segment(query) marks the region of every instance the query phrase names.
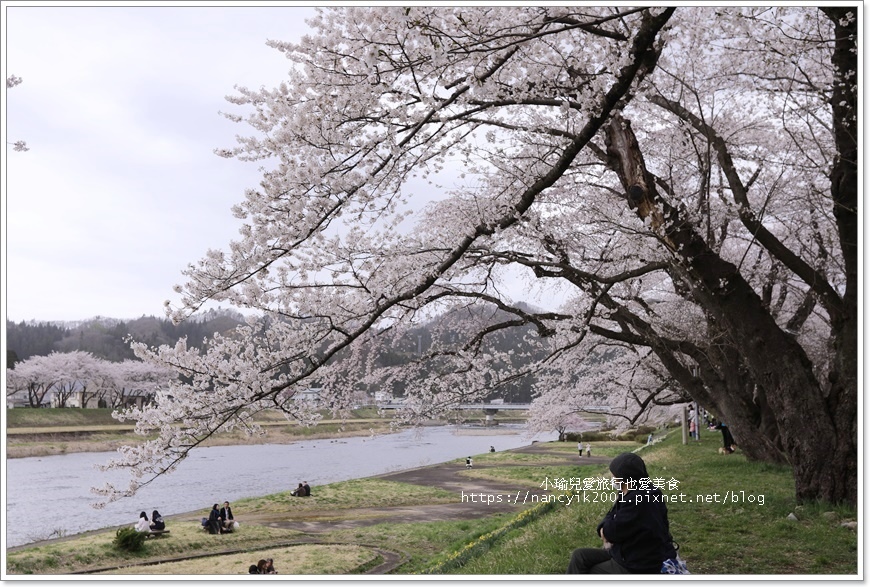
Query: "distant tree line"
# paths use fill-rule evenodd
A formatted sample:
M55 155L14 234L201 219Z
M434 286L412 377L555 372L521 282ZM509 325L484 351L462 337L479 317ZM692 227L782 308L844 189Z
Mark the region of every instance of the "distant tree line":
M134 404L151 401L157 388L167 384L175 375L171 371L137 360L128 360L113 362L98 358L87 352L74 351L70 352L53 352L48 355L35 355L19 362L15 367L6 369L6 394L8 406L47 407L94 407L123 408Z
M175 343L179 338L186 337L192 345L201 344L204 338L232 329L243 321L243 316L231 310L210 310L199 320L173 324L170 319L147 316L128 321L113 319L97 318L70 326L56 323L36 322L6 322L7 344L7 365L12 368L17 361L22 361L34 356L44 356L54 352L68 353L75 351L87 352L97 358L113 362L136 359L130 348L128 337L152 346Z
M181 338L186 337L190 346L203 346L205 340L217 333L228 333L245 320L243 316L231 310L209 310L198 320L173 324L171 320L150 316L128 321L103 318L69 324L7 321L7 366L13 370L17 364L27 362L29 371L51 371L50 381L58 378L57 370L62 356L66 358L65 364L72 365L75 358L95 359L97 365L103 362L128 364L139 361L131 351L129 339L152 346L173 345ZM496 320L498 316L479 316L477 309L466 309L463 313L455 312L436 318L408 331L404 337L388 349L381 348L373 359L375 374L365 378L360 374L359 391L366 393L383 390L400 397L404 395L403 386L388 375L391 369L419 362L420 377L430 376L435 366L422 359L436 341L442 344L448 341L469 322L483 320ZM494 367L514 372L538 357L541 351L530 347L523 329L498 332L487 343L513 364ZM503 382L492 382L492 394L488 399L500 398L512 403L530 403L533 396L534 373ZM36 384L27 384L17 391L28 394L30 404L39 405L52 396L64 404L72 394L67 390L57 394L58 385L44 383L39 377L29 376ZM43 363L52 365L51 369L42 369ZM44 362L49 356L54 357L52 361Z

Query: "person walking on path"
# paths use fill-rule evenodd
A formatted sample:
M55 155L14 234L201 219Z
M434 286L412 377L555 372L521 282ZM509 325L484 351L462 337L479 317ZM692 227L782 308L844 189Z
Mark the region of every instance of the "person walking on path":
M579 443L578 441L578 447L579 457L583 458L583 444L581 440Z
M590 458L591 456L591 445L592 444L588 443L586 445L586 454L587 458Z

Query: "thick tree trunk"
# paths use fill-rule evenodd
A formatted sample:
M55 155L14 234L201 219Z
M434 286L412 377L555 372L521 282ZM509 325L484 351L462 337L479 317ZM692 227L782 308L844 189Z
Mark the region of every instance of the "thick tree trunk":
M857 171L858 149L857 143L858 129L857 95L859 86L858 73L858 7L832 7L821 9L833 23L836 38L832 60L835 75L831 101L834 131L837 153L831 173L831 194L834 201L833 211L837 224L844 263L846 281L841 312L831 318L833 340L834 362L829 376L830 387L826 402L833 417L836 429L836 442L834 451L830 456L830 469L836 473L823 480L827 493L847 495L849 503L857 503L857 465L858 429L857 417L858 313L858 190Z
M759 397L754 393L756 385L748 374L740 356L734 349L726 346L712 345L701 352L692 351L699 365L698 377L689 372L675 354L673 345L662 339L651 325L614 302L604 292L598 292L601 302L635 330L645 345L650 347L668 371L695 400L721 417L725 415L731 430L741 449L748 458L765 462L786 463L786 458L778 442L779 434L777 426L763 426L764 411L770 412L763 394ZM602 336L632 342L622 333L614 333L592 327L593 331ZM713 320L707 327L713 334L712 338L723 339ZM677 351L685 354L688 349Z
M738 350L728 345L711 345L707 350L707 357L716 373L714 380L708 369L701 369L701 374L721 408L731 432L742 451L749 459L775 463L786 463L787 459L778 441L780 436L775 421L765 423L765 413L772 413L763 392L748 372ZM711 339L724 340L724 333L720 331L715 321L708 323L708 332L712 333Z
M658 195L654 179L647 171L636 138L627 121L616 115L606 129L610 165L618 174L626 192L629 204L671 250L675 259L673 267L692 288L691 299L700 305L729 337L751 376L765 391L767 401L774 412L784 448L794 471L797 499L801 501L820 500L832 502L851 502L856 494L849 489L854 481L857 487L857 468L835 471L846 480L842 483L832 482L831 459L837 455L848 456L838 432L839 418L835 421L809 359L794 338L780 329L760 298L733 264L722 259L684 219ZM722 404L723 409L736 409L740 404ZM731 414L723 414L733 426L735 421Z

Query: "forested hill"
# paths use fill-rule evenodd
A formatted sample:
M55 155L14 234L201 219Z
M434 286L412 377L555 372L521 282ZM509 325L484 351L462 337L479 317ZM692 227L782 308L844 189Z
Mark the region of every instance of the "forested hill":
M179 338L186 337L194 345L217 332L225 332L243 322L243 316L235 311L218 309L206 312L196 320L191 320L175 325L169 319L146 316L129 321L100 317L72 323L6 322L8 359L10 363L37 355L47 355L54 351L61 352L81 351L90 352L95 356L110 361L119 361L135 358L126 339L130 335L135 340L151 345L174 344Z
M208 310L193 320L176 325L167 319L150 316L127 321L109 318L99 318L71 323L7 322L7 367L34 356L44 356L54 352L84 351L104 360L116 362L135 358L126 339L130 336L137 342L143 342L150 346L173 345L179 338L186 337L191 346L201 346L203 339L211 337L215 332L226 333L244 321L244 316L233 310ZM463 323L474 318L478 311L471 309L450 312L412 330L407 334L406 342L391 349L383 349L378 361L381 366L397 366L413 361L421 350L429 347L435 338L464 330ZM515 368L534 358L541 358L542 349L534 349L525 336L533 326L520 327L491 334L488 340L492 348L502 351L515 351L510 360ZM501 386L494 396L515 402L531 401L533 376L527 375ZM498 312L488 318L494 321L505 316ZM528 305L520 304L521 309L533 310ZM394 393L401 393L402 389L393 389Z

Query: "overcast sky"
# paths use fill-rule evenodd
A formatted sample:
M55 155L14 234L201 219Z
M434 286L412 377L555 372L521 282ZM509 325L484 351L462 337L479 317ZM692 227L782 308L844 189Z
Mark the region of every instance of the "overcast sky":
M271 88L285 78L291 64L281 53L264 45L267 39L298 41L307 30L304 20L315 13L313 8L289 6L251 7L60 7L3 3L5 46L4 78L15 74L24 82L4 93L3 118L7 144L3 160L4 312L8 320L79 320L99 315L126 319L147 315L162 316L164 299L178 299L171 286L184 281L179 271L202 257L208 248L223 248L237 236L238 221L230 213L231 205L242 200L244 188L258 185L258 166L217 157L212 150L235 146L235 134L247 134L247 128L224 119L218 111L241 112L223 99L238 85ZM24 139L31 150L16 153L8 143Z

